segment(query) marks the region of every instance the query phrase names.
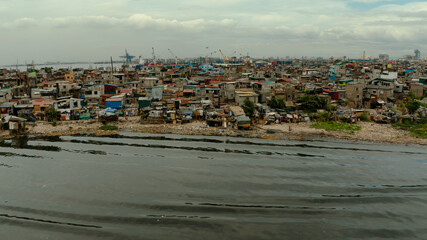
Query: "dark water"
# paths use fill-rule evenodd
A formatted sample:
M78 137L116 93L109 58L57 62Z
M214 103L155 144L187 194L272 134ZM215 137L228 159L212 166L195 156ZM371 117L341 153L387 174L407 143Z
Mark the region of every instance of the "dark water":
M427 239L427 151L426 147L327 141L283 141L214 137L136 134L129 134L101 138L83 136L42 139L31 139L27 142L7 141L0 145L0 239Z

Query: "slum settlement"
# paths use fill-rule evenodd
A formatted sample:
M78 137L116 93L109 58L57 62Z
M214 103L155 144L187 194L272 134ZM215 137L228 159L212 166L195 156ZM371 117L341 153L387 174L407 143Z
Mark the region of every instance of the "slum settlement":
M381 58L372 60L362 59L253 59L246 57L238 59L198 60L153 62L142 64L126 63L119 67L109 67L85 69L78 68L56 69L49 67L40 68L30 67L23 71L8 68L0 69L0 108L2 129L18 132L25 128L25 122L49 121L53 122L97 119L105 124L130 116L140 116L140 124L180 124L196 121L204 121L209 127L241 129L255 128L260 125L301 122L324 121L339 121L355 123L362 119L382 123L392 123L408 121L414 123L425 121L427 110L427 84L426 61L406 59L390 60Z

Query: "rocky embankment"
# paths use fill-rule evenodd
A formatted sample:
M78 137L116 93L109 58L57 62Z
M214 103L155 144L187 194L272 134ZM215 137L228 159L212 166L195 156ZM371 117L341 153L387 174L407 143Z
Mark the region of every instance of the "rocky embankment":
M110 124L117 126L119 130L111 131L104 131L98 129L103 124L94 120L86 121L70 121L58 122L56 126L48 122L44 122L28 123L27 126L29 135L34 136L51 136L72 135L86 133L100 136L114 134L120 132L131 132L148 133L169 134L192 135L217 136L245 137L252 138L281 139L290 139L297 140L302 139L333 138L344 139L360 141L381 142L404 144L416 144L427 145L427 139L423 139L412 137L407 131L396 129L388 125L364 122L357 123L363 128L354 134L350 134L339 132L333 132L320 129L312 129L308 123L294 123L290 124L286 123L258 127L253 130L245 130L214 128L207 126L205 122L198 121L186 124L141 124L138 117L129 117L127 118L122 118L117 122ZM1 131L0 138L10 138L8 131Z

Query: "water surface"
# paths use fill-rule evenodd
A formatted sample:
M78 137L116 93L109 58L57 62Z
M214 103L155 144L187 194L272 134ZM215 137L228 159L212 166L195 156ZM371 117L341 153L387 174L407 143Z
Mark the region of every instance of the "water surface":
M100 137L78 136L3 142L0 147L0 239L427 239L427 149L423 147L385 144L357 143L341 141L284 141L236 138L123 133L116 136Z

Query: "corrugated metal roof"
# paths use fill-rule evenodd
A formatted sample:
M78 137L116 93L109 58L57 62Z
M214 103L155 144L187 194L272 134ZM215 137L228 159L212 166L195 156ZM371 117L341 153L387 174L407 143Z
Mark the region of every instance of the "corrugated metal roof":
M108 101L118 101L118 102L122 101L122 98L109 98L105 100Z

